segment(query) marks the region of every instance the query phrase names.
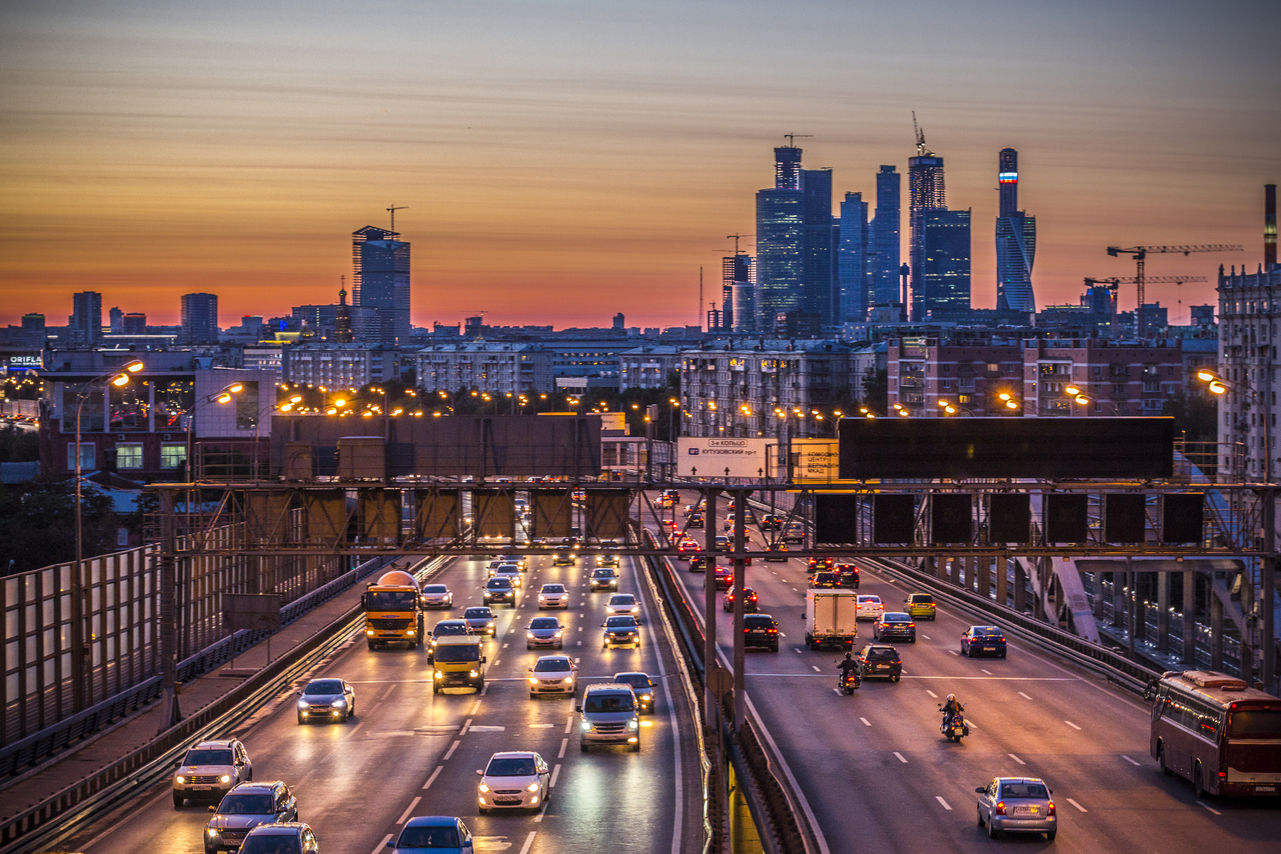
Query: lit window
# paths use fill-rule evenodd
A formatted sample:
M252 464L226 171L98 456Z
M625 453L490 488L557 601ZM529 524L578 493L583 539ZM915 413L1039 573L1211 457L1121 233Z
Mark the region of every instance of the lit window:
M141 469L143 465L143 447L141 443L123 443L116 446L117 469Z
M161 458L160 460L161 468L170 469L179 467L185 464L187 457L187 452L185 443L162 443L161 448Z

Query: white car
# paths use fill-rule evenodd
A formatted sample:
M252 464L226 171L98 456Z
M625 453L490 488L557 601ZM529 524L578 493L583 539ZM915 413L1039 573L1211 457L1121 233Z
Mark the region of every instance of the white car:
M550 769L541 755L531 750L493 753L486 768L476 772L481 778L478 787L478 809L483 814L492 809L539 809L546 800L550 781Z
M861 620L880 620L885 610L884 605L879 596L870 594L857 594L856 619Z
M420 594L421 605L425 608L451 608L453 601L452 593L446 584L429 583L422 586Z
M621 593L612 594L606 605L607 616L624 615L630 615L638 618L640 613L640 606L633 594Z
M569 594L564 584L556 583L548 583L541 586L538 597L538 609L563 608L568 608L569 602Z
M531 697L548 693L574 695L576 687L577 668L569 657L564 655L547 655L539 657L534 666L528 672L529 693Z

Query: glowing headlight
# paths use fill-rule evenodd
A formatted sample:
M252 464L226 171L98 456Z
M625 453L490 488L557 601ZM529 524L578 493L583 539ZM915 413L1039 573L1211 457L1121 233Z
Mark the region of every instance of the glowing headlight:
M479 674L477 670L473 669L469 671L469 676L473 678L477 677Z
M415 636L415 631L414 629L410 629L407 631L407 635L411 637Z
M525 789L530 792L535 792L539 791L540 785L536 782L531 782Z
M581 724L581 730L584 732L589 732L591 729L591 724L587 721L583 721Z
M532 677L528 677L528 681L531 685L535 685L538 684L538 680L534 677L530 676Z
M304 699L300 699L297 704L297 708L302 710L309 708L309 702Z
M337 699L329 703L331 707L340 709L345 707L346 703L344 699Z
M479 785L479 791L483 793L487 793L490 791L490 787L486 783L482 781Z
M437 680L443 679L443 674L441 671L437 670L434 674L434 678Z
M367 629L366 632L365 632L367 636L371 637L375 634L373 629Z
M213 838L217 838L219 834L218 829L210 827L206 829L206 833L208 837Z
M527 638L531 640L537 639L536 638L535 634L531 631L532 632L527 632Z
M220 782L225 784L231 782L231 775L221 775Z
M632 719L629 723L629 729L635 730L639 728L639 723L636 719Z
M180 785L185 783L185 776L179 775L175 777L175 782Z
M568 676L563 679L564 684L572 684L574 680L574 676Z

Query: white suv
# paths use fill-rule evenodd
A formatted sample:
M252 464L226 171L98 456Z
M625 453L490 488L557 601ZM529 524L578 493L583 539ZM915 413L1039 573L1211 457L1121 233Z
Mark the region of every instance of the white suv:
M176 808L182 807L186 799L208 801L216 803L234 786L252 779L252 764L243 743L235 738L200 742L188 750L173 778L173 803Z
M878 595L864 594L857 594L856 620L880 620L884 613L884 604Z

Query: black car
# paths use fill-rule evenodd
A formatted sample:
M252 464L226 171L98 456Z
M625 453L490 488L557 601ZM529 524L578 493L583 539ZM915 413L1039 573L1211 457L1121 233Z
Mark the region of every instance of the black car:
M592 591L605 590L611 590L616 591L618 588L618 577L613 569L599 568L592 572L589 583L589 589Z
M744 587L743 609L744 613L750 613L758 610L758 595L751 587ZM727 590L723 599L723 609L728 612L732 612L734 608L734 602L735 598L733 589Z
M645 673L637 671L615 673L612 680L615 683L626 684L631 686L639 704L641 714L650 714L654 713L655 691L654 681Z
M489 605L500 603L511 605L515 605L515 589L507 578L496 577L487 580L483 593L483 603Z
M689 570L693 572L705 572L708 567L714 566L714 557L709 555L694 555L689 562Z
M809 587L814 588L836 588L841 586L841 578L836 572L830 571L820 571L815 573L810 577Z
M757 613L744 615L744 649L760 648L773 652L777 652L779 648L779 633L777 621L768 614Z
M1005 659L1007 652L1007 645L1004 633L997 626L971 626L961 637L960 650L962 654L971 657L978 655L994 655Z
M864 679L874 677L884 677L893 682L897 682L901 679L902 663L899 654L894 647L886 644L869 644L857 653L855 657L859 666L860 674Z
M916 639L916 626L912 618L906 612L885 612L880 619L873 624L873 638L879 641L896 639L914 643Z
M554 554L552 562L553 566L571 566L575 565L577 561L576 552L571 548L558 548Z
M703 512L695 512L688 515L687 526L689 528L705 528L705 518Z

